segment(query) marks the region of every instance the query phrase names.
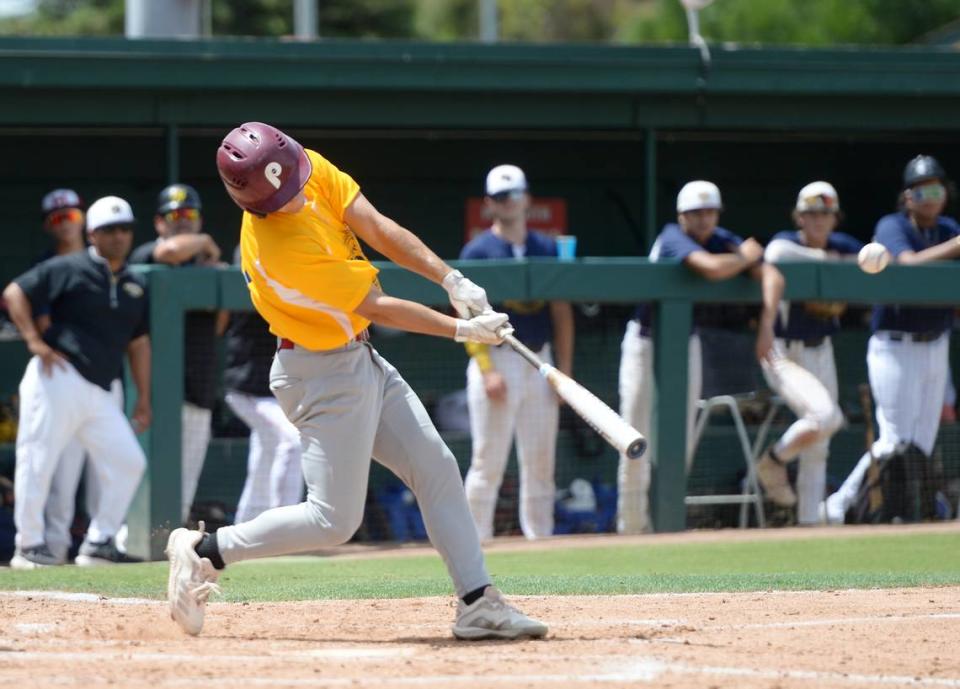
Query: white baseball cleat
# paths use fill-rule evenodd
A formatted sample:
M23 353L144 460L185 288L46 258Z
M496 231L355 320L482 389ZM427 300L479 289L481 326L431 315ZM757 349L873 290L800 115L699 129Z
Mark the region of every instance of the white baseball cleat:
M171 617L187 634L196 635L202 630L205 613L205 604L211 593L219 593L221 588L216 584L219 574L208 558L200 558L194 549L204 535L204 525L201 521L199 530L176 529L170 534L166 550L170 566L168 584L168 599Z
M500 591L493 586L487 586L482 596L470 605L466 605L462 600L458 601L456 621L452 629L454 636L460 639L473 640L494 638L513 639L520 637L540 638L546 635L548 630L545 624L527 616L508 603Z
M785 507L795 506L798 498L789 483L786 466L771 457L768 449L762 456L756 467L757 477L767 496L775 504Z

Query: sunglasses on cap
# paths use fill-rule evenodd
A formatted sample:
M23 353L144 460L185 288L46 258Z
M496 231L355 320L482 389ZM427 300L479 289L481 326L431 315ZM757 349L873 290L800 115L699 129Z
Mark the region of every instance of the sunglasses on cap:
M56 225L66 222L70 222L79 223L83 221L83 212L77 208L69 208L51 212L47 217L47 221L51 224Z
M515 189L496 193L489 196L497 203L508 201L509 200L517 200L522 199L525 195L527 191L520 189Z
M938 182L930 184L925 184L912 188L909 192L911 199L915 202L935 202L942 201L946 196L946 190L944 186Z
M200 217L200 210L195 208L179 208L167 212L163 216L167 222L174 222L178 220L198 220Z

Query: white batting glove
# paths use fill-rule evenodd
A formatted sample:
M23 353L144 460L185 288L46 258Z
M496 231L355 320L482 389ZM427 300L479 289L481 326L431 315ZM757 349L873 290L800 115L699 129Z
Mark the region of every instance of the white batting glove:
M481 314L492 310L487 297L485 290L463 276L459 270L451 270L443 279L441 284L448 294L451 303L461 318L468 319L477 314Z
M512 334L514 330L508 323L508 315L489 310L468 320L457 319L455 339L458 343L469 341L484 344L498 345L502 343L504 336Z

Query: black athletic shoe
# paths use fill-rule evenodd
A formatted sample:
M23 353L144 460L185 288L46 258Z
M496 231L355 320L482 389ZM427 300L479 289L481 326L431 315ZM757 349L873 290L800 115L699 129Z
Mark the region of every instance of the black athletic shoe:
M131 563L141 563L141 559L133 557L119 551L116 546L112 537L103 543L92 543L85 540L81 546L75 561L76 565L85 567Z
M15 555L10 562L10 567L14 569L35 569L40 567L55 566L65 564L62 560L53 555L45 544L40 545L16 551Z

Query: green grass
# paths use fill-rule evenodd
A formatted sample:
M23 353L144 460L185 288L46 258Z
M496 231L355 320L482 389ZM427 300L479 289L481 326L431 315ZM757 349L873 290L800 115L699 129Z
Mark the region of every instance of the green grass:
M777 541L616 545L507 552L488 555L488 567L499 586L511 594L605 594L782 590L926 586L960 584L960 534L933 534L893 534ZM265 601L334 598L386 598L451 594L451 586L439 557L431 554L405 557L359 558L327 558L299 557L247 562L229 567L222 579L225 601ZM67 567L25 572L0 569L0 590L46 589L88 592L110 596L163 597L165 589L165 562L114 568L90 569Z

